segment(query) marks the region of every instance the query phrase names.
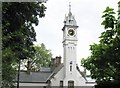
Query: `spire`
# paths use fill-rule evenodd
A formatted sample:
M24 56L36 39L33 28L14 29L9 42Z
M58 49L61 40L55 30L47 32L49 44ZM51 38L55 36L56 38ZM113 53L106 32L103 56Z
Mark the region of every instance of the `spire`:
M75 19L73 15L72 16L71 7L71 2L69 2L69 11L68 16L65 16L64 25L68 25L77 26L76 20Z
M69 2L69 14L68 12L69 16L72 15L71 8L71 2Z
M71 13L71 2L69 2L69 13Z

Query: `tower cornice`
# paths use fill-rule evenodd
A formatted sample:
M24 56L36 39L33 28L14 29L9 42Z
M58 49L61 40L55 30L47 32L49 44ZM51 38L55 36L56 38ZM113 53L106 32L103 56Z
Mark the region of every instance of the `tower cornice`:
M65 27L71 28L75 28L75 29L79 27L80 26L70 25L64 25L64 27L62 29L63 32L65 29Z

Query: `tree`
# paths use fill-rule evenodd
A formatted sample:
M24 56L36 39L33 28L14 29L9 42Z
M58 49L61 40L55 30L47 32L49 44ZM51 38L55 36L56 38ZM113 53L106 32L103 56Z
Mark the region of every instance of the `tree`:
M37 2L3 2L2 5L2 40L2 52L3 50L2 57L2 80L3 88L7 88L11 86L12 82L15 77L16 71L16 66L20 58L21 59L31 58L35 51L34 47L33 46L33 42L36 41L36 34L33 25L34 23L37 27L39 21L38 20L38 16L40 17L44 17L45 15L44 11L45 13L46 8L43 3Z
M92 45L90 45L91 55L86 59L82 59L82 66L83 66L88 70L91 72L91 77L94 79L96 79L96 81L99 85L101 83L112 82L116 82L120 83L120 16L117 18L115 18L115 14L114 9L107 7L105 11L103 13L105 14L101 17L104 18L104 22L103 20L102 25L104 25L105 31L101 33L99 44L95 44L95 43ZM118 2L119 8L120 6L120 2ZM118 11L118 16L120 13L120 11Z
M34 55L31 59L27 60L25 60L23 61L23 65L24 67L25 65L28 70L28 66L24 64L26 64L26 62L30 61L31 66L30 70L35 71L39 71L41 67L49 67L49 66L51 62L52 55L50 50L46 49L45 45L43 43L39 45L34 45L35 50L35 54Z

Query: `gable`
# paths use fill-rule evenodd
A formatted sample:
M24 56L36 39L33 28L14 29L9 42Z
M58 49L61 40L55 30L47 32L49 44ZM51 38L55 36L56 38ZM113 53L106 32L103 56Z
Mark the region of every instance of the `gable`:
M61 64L57 67L56 67L52 73L47 80L51 80L51 78L52 78L64 67L63 63Z

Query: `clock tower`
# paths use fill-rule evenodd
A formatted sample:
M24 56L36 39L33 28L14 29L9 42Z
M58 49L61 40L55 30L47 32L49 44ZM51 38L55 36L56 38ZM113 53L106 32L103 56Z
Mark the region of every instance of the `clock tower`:
M71 5L69 5L69 12L67 16L65 16L64 25L63 30L62 28L63 34L63 51L64 65L64 81L66 81L66 83L63 84L69 85L67 83L67 81L77 78L76 77L76 72L77 74L76 65L77 63L76 62L77 58L76 57L77 41L78 41L77 38L77 29L78 27L75 19L73 15L72 14L71 9Z

